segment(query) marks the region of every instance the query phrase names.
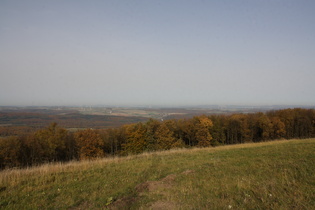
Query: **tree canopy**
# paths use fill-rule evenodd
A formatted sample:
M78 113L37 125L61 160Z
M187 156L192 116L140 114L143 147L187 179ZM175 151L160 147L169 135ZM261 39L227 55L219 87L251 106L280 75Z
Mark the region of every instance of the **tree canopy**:
M54 123L45 128L29 134L9 137L4 138L0 138L0 168L15 167L20 167L54 161L62 161L92 159L108 156L119 155L138 154L146 151L167 150L180 147L203 147L251 142L257 142L278 139L305 138L315 137L315 110L311 109L286 109L264 113L220 115L213 115L209 116L203 115L194 117L190 119L172 120L166 120L162 122L154 119L151 119L145 123L128 124L117 128L107 129L88 129L71 132L61 127Z

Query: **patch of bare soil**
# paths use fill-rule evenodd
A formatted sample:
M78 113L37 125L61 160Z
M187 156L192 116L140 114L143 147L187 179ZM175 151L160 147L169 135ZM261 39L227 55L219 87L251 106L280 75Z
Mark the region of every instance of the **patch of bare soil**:
M149 181L142 183L137 186L136 185L136 190L140 195L146 192L155 193L161 191L165 190L163 189L171 188L172 186L172 182L175 180L176 176L175 174L171 174L158 181Z
M109 209L128 209L128 207L138 199L139 199L139 196L143 196L146 193L151 193L158 194L163 196L164 194L164 190L172 187L177 175L173 174L171 174L158 181L147 181L136 186L135 189L136 191L138 196L134 197L125 197L117 200L108 206ZM162 209L178 209L178 207L175 203L168 201L160 200L149 204L148 209L153 209L157 210ZM184 175L190 175L194 173L194 171L192 170L187 170L181 173Z

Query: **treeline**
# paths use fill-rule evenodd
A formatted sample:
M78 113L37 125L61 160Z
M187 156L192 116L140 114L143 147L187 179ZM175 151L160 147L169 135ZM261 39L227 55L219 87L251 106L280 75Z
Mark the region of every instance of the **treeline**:
M125 125L118 128L108 129L89 129L70 132L54 123L48 127L24 136L9 137L0 139L0 168L18 167L22 167L49 162L92 159L107 156L137 154L146 151L167 150L172 148L187 147L203 147L251 142L257 142L278 139L305 138L315 137L315 110L311 109L285 109L265 113L245 114L198 116L191 119L159 121L152 119L144 123L140 123Z

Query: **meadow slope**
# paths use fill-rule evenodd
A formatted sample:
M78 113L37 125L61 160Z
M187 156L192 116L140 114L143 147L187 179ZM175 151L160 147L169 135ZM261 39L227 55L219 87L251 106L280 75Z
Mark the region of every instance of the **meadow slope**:
M259 143L224 146L213 148L172 150L119 158L110 158L87 162L74 162L63 164L51 164L25 169L15 169L0 171L0 209L7 209L92 209L216 209L313 209L315 204L315 139L307 139L303 140L287 140Z

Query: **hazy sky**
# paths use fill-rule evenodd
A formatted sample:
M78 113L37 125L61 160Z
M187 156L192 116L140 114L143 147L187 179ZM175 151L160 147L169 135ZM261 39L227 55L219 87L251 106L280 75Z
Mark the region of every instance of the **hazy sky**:
M94 105L98 104L115 105L196 105L215 104L260 105L315 105L315 0L172 0L39 0L0 0L0 105Z

